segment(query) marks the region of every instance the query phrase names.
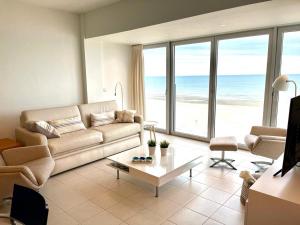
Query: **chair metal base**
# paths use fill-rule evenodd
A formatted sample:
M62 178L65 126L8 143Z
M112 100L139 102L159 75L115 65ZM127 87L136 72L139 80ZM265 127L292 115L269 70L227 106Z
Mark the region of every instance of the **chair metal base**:
M226 159L225 156L225 151L222 151L222 153L221 158L209 158L213 161L215 162L209 167L213 167L221 163L226 163L231 169L236 170L237 170L231 163L235 161L236 160L230 159Z
M231 163L235 161L236 160L231 159L219 158L209 158L213 161L215 162L209 167L213 167L221 163L226 163L231 169L236 170L237 170Z
M261 161L256 161L250 162L253 164L259 168L259 169L254 172L257 173L262 172L266 170L267 169L263 166L261 165L266 165L271 166L274 162L274 160L271 161L273 162Z

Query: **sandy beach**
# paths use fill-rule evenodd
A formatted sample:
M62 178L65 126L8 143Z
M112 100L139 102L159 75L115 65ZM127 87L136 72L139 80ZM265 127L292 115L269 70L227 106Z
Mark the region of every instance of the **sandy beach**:
M251 126L256 125L261 125L263 113L262 112L263 109L258 102L250 104L245 101L234 101L217 101L216 112L216 136L236 136L240 143L244 143L244 136L250 132ZM199 136L207 136L208 118L208 106L207 101L185 101L180 97L176 103L176 112L175 130L180 132L187 133ZM166 118L165 101L160 98L147 98L146 103L146 120L154 120L159 122L158 128L159 127L165 128Z

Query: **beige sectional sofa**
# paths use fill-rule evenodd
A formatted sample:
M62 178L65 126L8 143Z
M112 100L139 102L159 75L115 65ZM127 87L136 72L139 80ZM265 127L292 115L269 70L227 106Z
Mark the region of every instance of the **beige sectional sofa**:
M55 108L23 111L20 118L21 126L16 129L16 140L26 146L39 145L45 145L49 147L51 155L55 161L55 167L51 175L53 175L67 170L108 156L141 145L143 136L143 120L141 116L135 116L134 123L116 123L95 127L91 127L90 118L90 113L100 113L118 109L115 101L105 101L107 102L102 102ZM25 123L28 121L35 121L42 120L46 121L74 117L79 116L87 129L64 134L59 138L48 139L43 135L39 133L33 133L24 128Z

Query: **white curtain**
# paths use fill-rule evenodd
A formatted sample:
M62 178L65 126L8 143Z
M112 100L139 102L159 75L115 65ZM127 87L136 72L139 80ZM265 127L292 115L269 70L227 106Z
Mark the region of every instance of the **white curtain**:
M144 116L144 88L144 69L143 50L143 46L141 45L134 45L136 46L132 46L132 69L133 89L133 106L134 108L137 112L137 114Z

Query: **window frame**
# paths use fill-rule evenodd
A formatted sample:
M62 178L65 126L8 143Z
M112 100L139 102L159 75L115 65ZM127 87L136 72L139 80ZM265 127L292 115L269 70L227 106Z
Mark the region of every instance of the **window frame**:
M170 46L169 42L165 42L161 43L153 44L143 46L143 50L150 49L160 48L165 47L166 49L166 106L165 104L166 110L166 123L165 125L166 129L160 128L156 128L156 131L162 133L168 134L170 129L170 124L169 119L170 111L169 113L170 107L169 108L170 102L170 89L169 85L170 75ZM144 85L145 88L145 83ZM143 81L145 82L145 80Z
M282 62L283 44L284 33L300 31L300 25L291 25L289 26L284 26L276 28L277 33L276 44L276 54L274 54L275 61L274 70L274 74L272 82L272 84L281 73ZM279 95L278 91L272 90L272 102L271 109L270 122L271 126L277 127L278 105L279 107Z
M238 38L251 37L263 35L269 35L268 46L267 60L266 75L265 81L264 98L263 112L261 124L252 124L255 125L270 126L271 109L272 101L272 85L273 79L272 64L269 62L272 62L273 48L272 49L273 43L273 37L274 33L272 28L267 29L260 29L256 30L233 33L221 35L216 36L215 42L216 48L215 57L216 65L213 76L214 76L214 84L213 88L214 96L214 105L213 112L214 124L216 120L216 105L217 79L218 57L218 51L219 41L233 39ZM213 129L213 137L215 137L215 123ZM243 148L245 144L239 142L239 146ZM249 132L250 134L250 129Z
M170 134L183 137L199 140L204 141L209 141L211 137L211 125L210 121L212 120L211 115L210 108L211 110L211 97L212 99L211 90L211 75L213 66L211 61L213 57L212 58L213 52L213 37L207 37L203 38L197 38L186 40L171 42L171 76L171 119L170 123L171 125ZM176 96L175 89L176 91L175 85L176 87L175 80L175 47L184 45L201 43L205 43L209 41L211 46L210 51L210 61L209 82L209 91L208 96L209 94L208 106L207 119L208 117L207 132L207 136L200 136L187 133L178 131L175 130L176 108Z

